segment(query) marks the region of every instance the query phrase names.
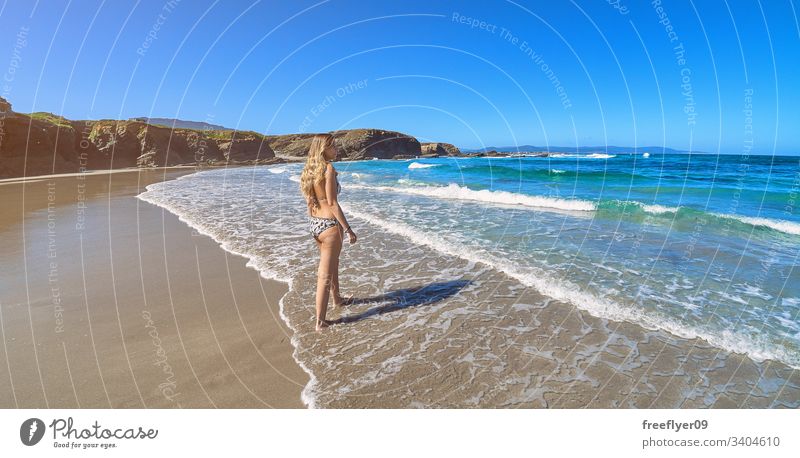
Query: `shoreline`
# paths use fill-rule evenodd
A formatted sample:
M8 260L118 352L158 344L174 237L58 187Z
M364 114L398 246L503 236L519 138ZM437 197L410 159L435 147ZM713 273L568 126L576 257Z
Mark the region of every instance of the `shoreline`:
M32 182L45 179L54 178L74 177L100 175L129 172L152 173L158 172L165 173L175 171L180 171L191 170L191 173L203 171L228 168L251 167L261 165L274 165L284 163L290 163L290 161L272 163L270 164L231 164L215 166L213 165L205 165L201 167L194 165L180 165L157 167L129 167L106 169L88 169L82 172L75 172L25 176L5 178L0 179L0 185L27 182Z
M291 331L280 316L279 303L289 288L282 282L266 279L239 257L232 258L215 240L197 233L172 213L136 198L148 184L177 178L197 171L195 167L167 167L154 169L121 169L99 172L19 178L1 183L0 190L13 211L0 222L3 235L0 250L8 260L0 268L5 285L0 300L0 326L5 344L0 371L0 405L6 408L138 408L145 407L304 408L300 395L309 377L292 357ZM85 218L79 226L79 211Z
M290 340L292 347L292 357L295 363L306 373L309 378L309 382L305 385L300 394L300 398L304 406L308 408L315 408L315 404L313 400L307 393L316 382L316 378L313 373L302 361L297 355L298 349L296 342L297 330L291 326L290 322L285 312L284 304L284 300L293 289L292 279L271 278L265 273L259 270L254 263L258 260L250 255L237 251L224 241L219 239L195 223L190 220L185 218L166 206L160 205L145 198L137 195L136 198L144 202L162 209L176 217L180 221L187 226L198 233L210 239L226 252L246 260L246 267L250 268L258 272L259 276L267 281L280 283L286 286L287 290L280 297L278 301L278 307L279 315L283 322L292 332L292 336Z

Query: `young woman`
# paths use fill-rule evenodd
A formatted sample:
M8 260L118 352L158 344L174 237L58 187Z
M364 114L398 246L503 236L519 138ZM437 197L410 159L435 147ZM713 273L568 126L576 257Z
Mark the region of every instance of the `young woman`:
M336 308L350 301L340 296L338 275L339 259L345 233L349 234L349 241L352 245L357 239L356 235L350 227L338 203L339 184L336 171L331 162L339 155L331 134L318 134L313 137L305 166L301 174L300 183L301 190L307 201L310 231L320 250L320 258L316 297L316 330L319 331L331 324L325 319L330 294L333 298L333 307Z

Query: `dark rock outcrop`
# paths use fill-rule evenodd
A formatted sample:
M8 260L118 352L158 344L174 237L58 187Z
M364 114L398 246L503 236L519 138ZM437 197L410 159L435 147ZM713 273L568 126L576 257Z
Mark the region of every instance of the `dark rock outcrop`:
M11 104L5 99L1 97L0 98L0 116L4 116L3 115L11 112Z
M421 155L421 145L414 137L397 132L373 129L356 129L354 130L338 131L332 132L342 150L342 156L350 160L358 160L374 158L385 159L391 159L398 155Z
M421 154L420 143L413 137L398 132L373 129L355 129L330 132L334 137L341 154L343 160L358 160L374 158L390 159L400 155L417 156ZM300 160L306 157L314 134L287 134L289 135L268 136L267 141L276 154L293 158Z
M505 152L499 152L494 150L490 150L488 151L484 151L473 153L468 154L468 156L473 157L506 157L510 156L510 154Z
M75 143L75 130L64 118L52 116L46 119L38 113L33 116L21 115L10 111L11 105L4 101L7 105L8 110L0 112L0 178L14 177L24 175L34 175L72 171L72 166L70 161Z

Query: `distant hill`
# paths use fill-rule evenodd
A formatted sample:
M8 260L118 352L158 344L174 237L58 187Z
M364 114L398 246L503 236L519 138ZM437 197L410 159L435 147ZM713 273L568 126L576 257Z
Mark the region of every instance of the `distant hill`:
M204 122L182 120L170 118L158 118L136 117L128 119L131 121L143 122L148 124L164 126L172 128L181 129L206 130L235 130L223 126L211 124Z
M461 148L461 151L469 153L494 151L501 152L537 152L570 153L610 153L614 154L631 153L635 151L640 152L663 153L667 154L682 153L688 153L688 151L679 150L658 146L642 146L635 148L630 147L608 146L591 146L571 147L549 146L551 147L528 145L522 145L518 146L510 146L496 147L492 146L479 149L471 149ZM700 153L696 151L692 153Z

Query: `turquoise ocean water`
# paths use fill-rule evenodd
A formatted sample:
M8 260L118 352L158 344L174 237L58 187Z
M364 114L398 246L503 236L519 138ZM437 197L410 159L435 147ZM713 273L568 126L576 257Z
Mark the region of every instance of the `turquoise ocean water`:
M357 212L367 219L400 220L421 233L437 233L501 263L542 291L560 299L576 301L591 312L657 326L681 336L701 336L727 350L746 353L757 358L773 358L800 368L800 272L797 267L800 242L800 157L666 154L553 154L548 157L471 158L463 159L443 158L401 161L366 161L338 164L350 197L359 201Z

